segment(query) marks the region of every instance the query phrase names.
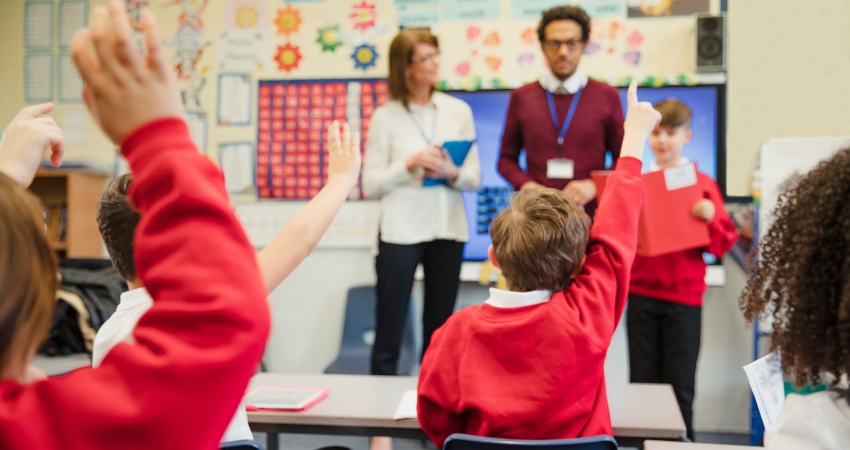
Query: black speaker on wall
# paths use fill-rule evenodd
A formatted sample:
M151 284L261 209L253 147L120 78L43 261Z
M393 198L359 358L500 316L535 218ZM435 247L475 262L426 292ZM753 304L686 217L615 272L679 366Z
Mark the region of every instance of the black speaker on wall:
M714 15L696 14L696 72L717 72L726 70L726 19L725 15Z

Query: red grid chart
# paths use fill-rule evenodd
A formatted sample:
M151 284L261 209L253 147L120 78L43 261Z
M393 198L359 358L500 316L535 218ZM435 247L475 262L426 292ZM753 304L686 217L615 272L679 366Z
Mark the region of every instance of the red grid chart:
M388 89L386 79L338 79L334 80L268 80L259 82L258 99L257 177L256 184L260 199L310 199L327 183L328 161L325 154L325 131L333 120L348 121L353 131L362 134L361 151L364 151L371 117L374 109L388 101ZM361 198L359 183L351 198Z

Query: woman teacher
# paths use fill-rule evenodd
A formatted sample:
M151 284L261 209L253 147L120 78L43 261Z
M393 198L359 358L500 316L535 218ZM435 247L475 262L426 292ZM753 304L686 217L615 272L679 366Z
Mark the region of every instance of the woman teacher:
M422 262L424 270L423 355L428 346L432 334L452 314L457 296L464 243L468 240L468 226L460 190L476 189L481 179L477 149L474 143L462 163L457 167L441 144L461 140L475 142L475 132L471 109L466 103L435 90L434 86L439 80L439 54L437 38L426 29L408 29L400 32L392 41L389 53L389 86L391 100L374 112L367 142L362 175L362 189L366 198L381 198L380 234L376 261L377 283L376 333L371 360L371 374L395 376L404 322L407 316L416 266Z

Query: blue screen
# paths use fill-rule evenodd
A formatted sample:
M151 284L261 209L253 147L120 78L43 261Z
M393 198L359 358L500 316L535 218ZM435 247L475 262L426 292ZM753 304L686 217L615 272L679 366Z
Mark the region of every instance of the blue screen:
M462 191L469 228L469 240L464 249L463 259L471 261L487 260L487 249L492 242L488 232L489 222L506 204L512 188L499 174L496 167L510 95L510 91L493 91L483 90L474 92L452 91L447 93L470 104L474 118L482 176L479 191ZM675 98L686 104L694 112L691 124L693 135L691 142L684 148L683 155L697 164L698 170L716 179L717 157L717 121L718 89L714 86L676 86L659 88L640 88L638 94L640 100L654 103L667 98ZM642 156L644 171L648 171L649 164L655 160L648 143ZM626 88L618 88L624 112L627 112Z

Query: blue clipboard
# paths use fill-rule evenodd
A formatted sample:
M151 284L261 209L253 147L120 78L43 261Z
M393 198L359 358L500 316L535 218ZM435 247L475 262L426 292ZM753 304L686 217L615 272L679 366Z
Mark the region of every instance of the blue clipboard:
M463 164L475 140L458 140L456 141L447 141L443 143L442 148L448 152L454 164L459 167ZM423 181L423 187L435 186L448 184L447 180L443 179L434 179L425 177Z

